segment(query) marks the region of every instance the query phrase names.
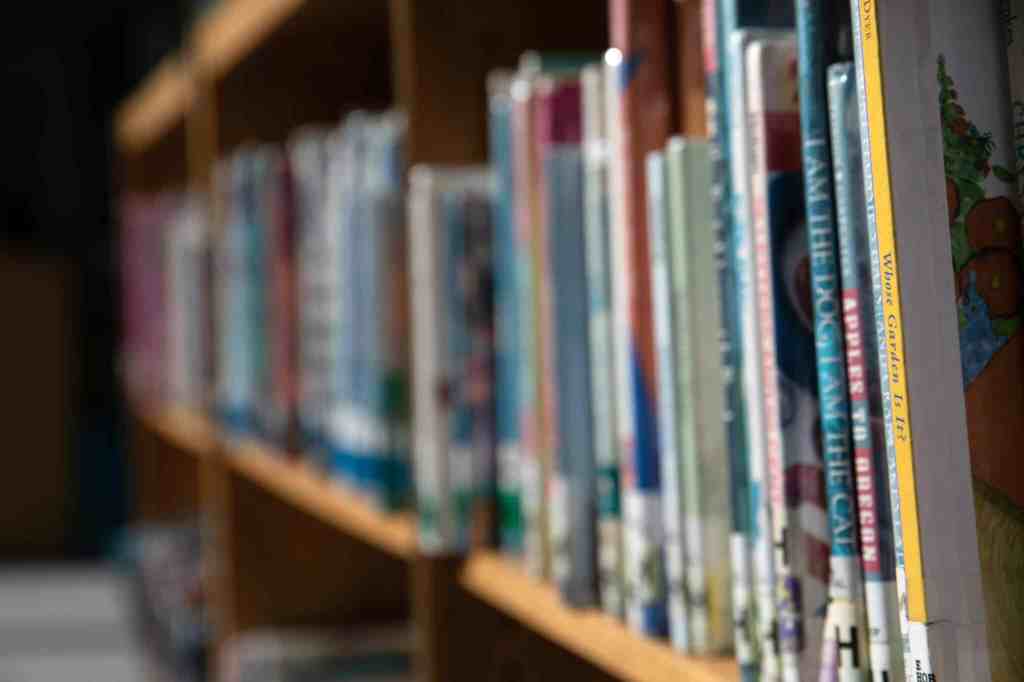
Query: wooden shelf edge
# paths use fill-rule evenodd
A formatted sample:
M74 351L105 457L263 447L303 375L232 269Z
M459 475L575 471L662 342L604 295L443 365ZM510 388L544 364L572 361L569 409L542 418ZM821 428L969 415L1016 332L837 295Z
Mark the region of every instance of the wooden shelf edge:
M115 135L118 147L128 154L140 154L159 141L178 125L183 125L195 98L195 90L189 72L179 58L172 56L164 59L136 91L119 105L115 114Z
M141 422L150 429L175 445L178 450L199 460L212 456L218 444L217 429L206 417L196 410L181 406L173 406L156 409L137 409L136 413Z
M224 77L267 39L279 27L302 8L307 0L235 0L222 3L201 19L193 30L192 47L197 67L205 79L215 81Z
M247 440L228 448L227 461L233 471L288 503L314 516L344 532L358 538L404 561L411 561L416 552L417 542L414 519L411 513L385 513L308 465L298 461L288 461L285 455L255 441Z
M470 556L462 570L460 580L463 586L478 598L517 620L537 633L610 674L628 682L736 682L741 678L735 660L722 658L689 658L676 653L666 645L637 635L613 618L594 610L576 610L563 604L555 588L538 582L523 572L514 562L492 551L480 551Z

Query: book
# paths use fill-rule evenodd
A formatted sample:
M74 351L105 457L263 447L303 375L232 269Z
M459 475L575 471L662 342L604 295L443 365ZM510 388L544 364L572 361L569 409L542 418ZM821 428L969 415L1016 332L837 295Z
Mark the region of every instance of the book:
M623 190L613 206L612 249L616 259L613 265L613 311L619 336L628 331L628 338L618 339L617 363L627 362L626 368L617 369L617 392L623 412L618 439L623 466L623 509L627 620L635 630L659 637L667 634L666 597L660 493L661 486L656 415L655 354L651 312L650 264L643 165L646 154L663 146L670 130L671 104L668 81L668 56L664 28L669 20L668 5L657 0L614 0L609 7L610 42L622 66L610 97L618 111L610 120L618 130L608 130L611 142L610 173L614 187ZM620 329L618 322L625 321L629 326ZM632 400L621 399L628 391Z
M553 367L555 389L554 464L549 496L551 526L552 576L567 603L581 607L599 604L597 564L597 470L594 456L588 318L589 309L584 231L584 214L582 140L582 93L579 78L543 76L537 81L538 131L541 139L546 215L544 223L547 258L545 265L551 286Z
M821 447L825 471L828 524L831 552L829 562L828 607L824 628L820 678L859 681L868 667L865 611L856 514L854 471L852 465L851 424L841 291L826 83L826 64L836 60L849 43L849 24L841 4L823 6L802 0L796 4L798 58L798 81L806 226L817 367Z
M903 678L902 644L895 578L895 555L892 516L887 477L888 467L885 445L877 345L873 331L874 321L871 269L861 150L861 137L854 65L850 61L829 66L828 76L830 125L842 287L842 298L856 491L856 508L864 586L870 664L873 682Z
M297 429L297 314L295 251L294 179L288 156L279 149L271 161L266 184L263 190L266 194L264 223L266 227L267 273L265 278L268 349L266 360L269 376L269 390L264 411L264 431L268 440L291 455L298 452Z
M668 627L671 644L678 650L688 652L691 647L690 601L686 592L687 545L685 541L683 503L685 495L681 461L684 456L695 454L681 452L677 437L679 407L685 398L677 394L672 289L669 259L665 155L663 151L649 152L646 158L647 225L649 232L653 324L655 330L657 407L663 524L663 542L668 593Z
M780 449L770 439L766 448L769 499L771 504L773 557L777 589L780 662L785 678L810 678L819 673L830 554L821 446L817 432L819 419L809 255L805 221L800 151L800 131L795 38L754 41L747 47L748 104L751 133L751 192L761 350L762 407L769 435L776 424L781 428Z
M314 461L326 465L324 430L325 411L330 401L334 323L333 316L335 308L332 302L338 294L336 285L338 248L331 240L326 206L328 149L332 134L321 128L306 128L295 134L286 147L295 179L296 261L298 296L298 388L297 411L301 445Z
M908 674L934 675L936 679L1014 679L1021 669L1014 661L1020 630L1019 583L1007 578L1006 567L1015 563L1013 538L1020 536L1018 491L1022 478L1006 447L1020 413L1019 336L1016 332L1020 237L1014 173L1015 155L1007 70L1005 20L996 4L967 8L943 2L931 4L922 15L910 17L887 8L860 7L860 58L869 121L882 306L878 327L887 339L883 389L888 405L890 447L898 485L909 649ZM926 225L948 225L948 240L925 232ZM950 504L973 489L974 506ZM918 246L927 233L930 249Z
M516 187L514 152L512 141L512 96L513 74L497 70L488 76L488 124L490 147L496 187L493 218L495 245L494 282L495 308L495 423L497 443L497 475L499 540L502 550L518 556L523 550L522 480L520 471L523 457L523 424L527 406L525 399L523 370L524 362L523 314L527 309L525 298L529 290L522 287L524 261L518 248L519 228L515 211Z
M521 325L523 350L522 389L525 411L523 418L523 453L521 465L524 562L528 573L540 578L550 577L550 556L547 507L545 501L550 462L542 441L544 398L540 391L540 344L539 321L540 299L538 284L538 258L539 172L532 111L533 72L519 69L512 85L512 152L516 192L514 209L517 228L517 256L522 272L520 283L522 294Z
M414 354L412 399L414 466L419 541L422 552L433 555L461 553L489 536L493 519L488 517L488 481L493 480L493 434L488 435L487 411L491 393L487 328L489 284L486 271L490 253L487 238L493 177L482 168L451 169L419 165L409 171L408 221Z
M598 480L598 566L602 609L615 617L623 618L623 566L619 460L615 437L617 400L615 395L610 312L610 285L611 275L609 229L608 158L605 113L607 85L602 64L583 67L580 75L583 101L583 181L587 293L589 304L588 327L591 385L591 407L594 449Z
M676 391L678 396L676 425L681 456L683 519L686 564L684 593L689 601L691 651L696 654L722 654L732 646L733 634L730 571L730 488L726 438L722 412L719 290L712 284L716 277L715 236L712 230L712 207L706 199L710 191L712 169L709 145L705 140L671 137L666 148L666 171L668 256L671 286Z
M199 195L183 194L179 206L164 229L164 267L162 271L166 277L166 320L167 398L173 402L200 410L205 408L207 341L204 327L210 304L203 269L209 245L207 229L207 212L205 204Z
M702 38L711 181L709 191L711 203L711 229L715 242L715 259L720 310L719 325L721 377L723 401L722 419L729 464L730 538L730 571L734 651L744 682L757 680L758 667L756 621L752 597L751 522L748 463L746 445L745 403L739 377L740 318L737 314L730 211L729 130L729 104L725 64L728 59L725 25L718 0L702 0Z
M767 389L774 392L768 378L761 377L765 371L761 346L763 336L771 334L772 320L759 304L763 284L758 280L755 253L752 150L754 126L751 122L748 96L750 75L745 58L747 48L755 41L780 38L789 34L788 30L769 28L735 29L729 37L728 53L733 67L730 79L730 122L731 221L734 292L740 324L741 380L746 401L746 444L748 481L750 500L750 537L761 671L766 680L779 675L776 571L773 560L773 515L769 490L769 461L780 461L782 444L780 421L768 412L775 404L761 398Z

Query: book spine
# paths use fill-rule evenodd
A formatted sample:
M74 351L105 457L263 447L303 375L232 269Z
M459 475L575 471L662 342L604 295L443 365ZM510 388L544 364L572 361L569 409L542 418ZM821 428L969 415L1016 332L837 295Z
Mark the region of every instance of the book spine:
M547 218L548 266L552 285L554 369L558 405L573 408L557 410L556 470L553 479L552 527L553 575L566 602L579 608L598 604L596 560L596 469L593 444L588 328L588 303L584 233L581 88L578 80L558 80L548 92L540 95L548 112L543 125L549 140L544 160L545 177L549 200Z
M628 248L623 270L616 269L616 284L628 292L629 366L627 383L618 385L619 395L628 390L634 395L629 416L633 426L620 435L620 450L623 454L624 474L623 486L624 540L629 624L635 629L656 637L667 635L667 614L660 493L661 487L656 414L655 355L651 305L650 259L643 160L647 153L664 146L670 125L671 107L668 83L668 60L665 28L668 24L668 5L660 0L613 0L610 4L610 30L612 46L618 50L624 67L615 83L620 112L618 138L611 166L621 181L621 226Z
M931 658L927 650L927 639L920 636L922 624L911 626L910 582L913 575L918 591L923 587L919 554L908 575L906 544L917 547L916 500L911 478L908 482L908 497L903 495L904 474L900 472L901 466L912 465L909 437L909 408L902 397L894 402L890 377L891 369L901 371L903 348L898 292L898 275L894 270L885 274L889 282L888 295L883 287L882 252L892 253L894 243L892 203L888 171L887 136L882 88L882 70L876 7L873 3L851 0L863 168L866 212L874 299L874 311L888 468L889 488L892 513L897 593L900 606L900 628L903 638L904 670L908 680L919 674L932 675ZM924 605L918 592L913 603L917 609ZM892 334L888 330L886 319L893 319ZM897 436L897 422L901 430Z
M731 528L730 543L732 613L734 649L743 682L752 682L758 678L758 656L755 612L753 608L750 521L749 467L746 449L745 403L739 378L740 370L739 344L741 337L740 320L736 306L734 253L730 220L729 127L729 100L726 75L728 71L727 30L720 0L702 0L703 48L708 133L710 141L709 155L712 168L710 194L713 206L711 228L714 237L720 310L720 350L723 392L723 420L729 463L729 476Z
M668 619L670 639L674 647L688 653L691 647L690 610L686 592L686 561L683 531L683 484L677 435L677 414L681 404L677 397L675 381L677 374L674 355L673 313L668 256L664 152L656 151L648 154L646 160L646 182L649 238L651 258L652 308L657 356L657 410L662 490L665 560L668 589Z
M523 367L521 316L523 309L519 253L517 247L517 228L515 212L516 188L512 141L511 82L507 77L498 75L491 83L489 99L489 122L490 146L497 187L494 209L495 249L495 327L496 373L495 378L496 428L498 455L498 484L499 541L503 550L515 555L523 551L523 531L521 497L522 432L524 407L521 375Z
M676 374L678 442L682 456L681 466L685 555L685 591L689 601L691 651L700 655L727 651L733 640L729 577L730 495L710 492L728 490L729 471L722 414L719 302L717 288L706 283L715 279L716 269L709 194L711 171L708 144L700 140L672 137L666 151L667 168L669 267L672 281L673 329Z
M829 102L843 300L843 309L853 445L857 511L869 644L869 657L873 682L883 682L904 677L896 592L892 518L886 475L888 469L883 435L877 345L870 332L874 326L870 257L868 251L860 133L854 66L848 62L833 65L828 72Z
M753 145L748 103L749 77L745 57L746 48L755 40L771 35L762 29L736 29L730 35L728 51L732 72L729 78L730 114L731 228L733 232L736 301L740 320L741 378L744 394L747 398L746 417L747 421L746 442L749 477L751 546L762 676L767 680L776 679L780 673L776 639L778 630L775 569L772 560L772 516L771 499L768 493L768 446L779 443L777 428L768 418L763 400L764 385L761 342L771 331L770 320L764 321L758 298L762 284L757 277L758 264L755 247L752 190L753 169L751 165Z
M443 233L439 218L438 180L433 169L418 165L410 171L408 210L408 231L411 259L410 294L413 314L412 339L416 361L413 368L412 397L413 447L416 453L414 464L419 546L428 555L447 553L453 544L451 496L449 491L447 414L450 403L442 399L436 387L448 385L448 376L441 350L447 346L447 317L442 295Z
M608 158L605 118L606 83L601 65L592 65L582 70L584 137L583 141L585 245L587 264L587 288L589 303L589 329L592 412L594 447L598 480L598 559L602 609L615 617L623 617L622 568L622 538L619 481L620 475L615 439L616 412L610 315L610 295Z
M524 411L522 418L523 450L522 465L522 507L524 530L524 557L527 571L536 577L545 578L549 575L548 524L547 508L545 504L546 475L542 454L538 351L539 343L538 320L537 262L536 258L534 156L531 111L531 78L520 75L515 78L512 88L512 155L514 167L515 196L516 250L522 294L520 315L523 353L523 366L521 374Z
M769 478L768 495L771 502L775 575L777 590L781 663L784 679L809 679L819 673L829 567L829 548L822 460L816 427L819 419L807 234L800 224L805 217L800 152L800 123L797 99L795 40L791 37L756 41L747 48L748 100L752 142L752 193L761 341L761 361Z
M821 435L825 470L828 523L831 550L828 589L828 608L824 627L820 679L853 682L862 679L868 668L862 584L856 518L855 488L851 461L850 410L838 263L838 242L832 176L825 75L826 61L831 51L829 30L836 19L829 8L807 0L797 0L798 77L806 226L809 254Z
M545 129L545 118L553 116L549 104L540 93L543 88L547 88L550 81L534 77L531 86L530 116L532 135L531 151L533 214L533 241L535 264L535 288L537 300L537 347L536 363L538 415L538 450L541 462L543 482L541 501L547 511L545 576L553 579L556 548L551 541L559 532L560 524L565 524L564 507L564 491L559 487L556 475L558 439L558 408L556 382L553 294L553 274L549 267L549 245L547 237L551 205L557 198L550 193L545 180L544 166L546 155L552 143L550 131Z

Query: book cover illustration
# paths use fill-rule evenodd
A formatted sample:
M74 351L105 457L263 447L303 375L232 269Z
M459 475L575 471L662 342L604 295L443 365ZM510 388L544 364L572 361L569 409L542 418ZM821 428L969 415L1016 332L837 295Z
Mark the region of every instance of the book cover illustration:
M746 56L750 88L749 103L752 132L753 204L758 297L762 338L761 350L764 418L770 435L776 422L781 429L781 451L769 440L767 452L778 606L780 659L784 678L808 680L819 673L830 556L818 403L810 264L804 209L795 39L751 43Z
M592 427L586 255L584 245L584 214L582 140L582 93L579 79L542 77L538 83L539 127L542 143L547 215L545 222L548 260L545 264L550 277L552 298L552 339L556 401L555 464L550 497L552 568L553 577L567 603L582 607L599 604L597 573L597 479Z
M489 116L489 139L496 185L496 199L493 206L495 250L494 276L495 334L495 422L497 443L499 539L501 548L513 554L521 554L523 547L523 527L521 503L521 474L523 413L525 409L523 387L522 314L524 310L520 268L521 260L517 246L518 237L515 210L516 184L512 142L511 99L512 75L504 72L494 72L488 78Z
M1024 656L1016 644L1024 635L1024 583L1019 569L1024 563L1024 468L1008 443L1016 442L1024 407L1024 336L1021 331L1024 280L1020 204L1016 189L1019 168L1010 106L999 112L985 107L992 98L972 74L970 60L956 60L940 54L936 62L950 236L956 287L956 303L972 472L975 478L974 495L993 681L1016 679L1024 670Z
M903 677L903 659L895 576L894 531L887 476L888 466L885 442L877 342L873 333L874 317L868 227L865 203L860 131L854 64L845 62L831 66L828 71L830 125L836 201L850 414L856 490L856 508L868 632L869 658L873 682L882 682Z
M622 553L622 537L620 495L620 468L615 436L617 402L614 382L611 317L608 162L605 103L607 92L603 63L584 67L581 73L583 96L583 119L584 209L587 292L589 303L588 331L589 335L593 435L598 481L598 564L602 609L616 617L623 618Z
M615 305L626 304L629 335L628 357L617 356L629 364L626 378L619 369L618 396L628 391L632 400L620 402L632 423L618 435L623 467L623 510L627 592L627 620L634 629L655 636L667 635L666 589L660 496L661 488L656 408L654 333L651 312L650 249L648 238L644 166L645 154L664 146L670 126L671 102L669 94L666 28L669 19L667 4L656 0L615 0L609 4L611 44L618 52L623 67L613 85L615 105L619 110L610 167L621 192L615 230L619 233L612 249L625 245L625 267L613 269L613 287L628 293L625 299L616 293Z

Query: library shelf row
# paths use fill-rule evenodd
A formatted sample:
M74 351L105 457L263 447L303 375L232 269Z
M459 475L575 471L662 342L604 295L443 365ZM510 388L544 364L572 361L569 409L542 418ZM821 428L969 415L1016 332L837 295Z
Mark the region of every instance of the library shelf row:
M631 682L734 682L740 677L733 659L684 657L665 644L637 635L620 622L595 610L577 609L564 605L556 589L526 574L516 561L493 550L477 549L462 561L422 555L417 550L414 516L409 512L389 513L381 511L344 486L330 480L321 470L252 439L231 443L206 417L182 407L138 410L138 421L145 429L173 446L150 454L154 456L171 456L200 467L223 463L224 470L279 501L286 508L317 520L344 537L375 549L415 570L447 571L454 566L453 579L466 594L613 679ZM206 500L204 505L216 508L218 500ZM462 623L458 629L472 628L472 623Z

